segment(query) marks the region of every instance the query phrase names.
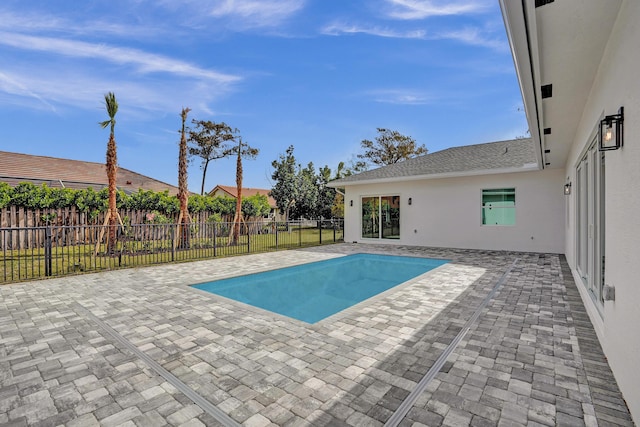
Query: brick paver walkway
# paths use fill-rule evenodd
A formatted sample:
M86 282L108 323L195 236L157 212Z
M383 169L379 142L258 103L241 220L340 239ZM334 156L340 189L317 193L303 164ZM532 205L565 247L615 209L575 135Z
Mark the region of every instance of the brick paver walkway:
M398 425L453 426L633 426L631 418L600 348L563 257L556 255L343 244L309 249L93 274L0 287L0 425L87 426L233 425L260 426L380 426L389 421L408 396L417 396ZM418 278L316 324L310 325L197 290L187 285L216 279L355 253L368 252L447 258L451 262ZM461 332L466 332L434 378L426 384L423 378ZM503 282L467 330L464 326L502 277Z

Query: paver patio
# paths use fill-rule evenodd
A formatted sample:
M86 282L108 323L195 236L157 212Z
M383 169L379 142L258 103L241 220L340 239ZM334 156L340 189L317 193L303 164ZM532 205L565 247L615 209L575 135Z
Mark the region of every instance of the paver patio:
M377 426L399 417L397 410L406 407L406 414L398 419L399 425L452 426L633 426L631 418L601 350L562 255L345 244L307 249L84 275L0 287L0 425L136 426L241 424L248 426ZM445 258L452 262L314 325L310 325L188 287L195 283L355 253L365 252ZM451 353L432 380L423 379L446 350ZM472 323L474 314L492 290L494 294ZM451 351L450 344L458 338L459 344Z

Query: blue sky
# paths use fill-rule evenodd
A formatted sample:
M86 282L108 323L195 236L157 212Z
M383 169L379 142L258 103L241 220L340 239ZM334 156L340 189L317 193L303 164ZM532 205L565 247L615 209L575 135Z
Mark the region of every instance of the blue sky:
M350 162L360 150L361 139L373 139L379 126L412 136L432 152L449 147L514 138L527 132L520 93L497 0L100 0L73 2L66 0L3 0L0 6L0 150L100 162L104 162L108 131L97 124L108 118L104 106L104 93L114 91L120 105L116 127L119 166L176 185L180 114L182 107L191 107L190 119L223 121L240 130L244 140L261 151L257 159L244 162L244 186L270 188L271 163L292 144L298 163L335 168L339 161ZM235 185L235 160L221 159L210 165L205 186L209 190L217 184ZM198 193L202 176L197 160L189 167L189 188Z

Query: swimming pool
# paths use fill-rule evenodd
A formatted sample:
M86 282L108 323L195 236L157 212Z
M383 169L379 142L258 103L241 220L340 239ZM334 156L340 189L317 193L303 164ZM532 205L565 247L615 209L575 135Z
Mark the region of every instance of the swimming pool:
M315 323L321 320L448 262L447 260L371 254L355 254L342 257L285 268L194 285L193 287L277 313L309 323Z

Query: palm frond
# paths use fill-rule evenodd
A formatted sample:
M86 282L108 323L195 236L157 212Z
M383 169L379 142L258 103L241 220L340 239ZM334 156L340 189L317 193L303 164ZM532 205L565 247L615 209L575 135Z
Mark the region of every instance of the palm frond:
M105 96L105 103L108 114L112 121L113 120L118 110L118 103L113 92L108 92Z

